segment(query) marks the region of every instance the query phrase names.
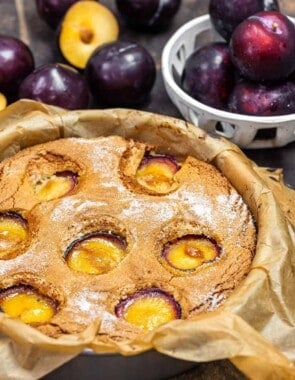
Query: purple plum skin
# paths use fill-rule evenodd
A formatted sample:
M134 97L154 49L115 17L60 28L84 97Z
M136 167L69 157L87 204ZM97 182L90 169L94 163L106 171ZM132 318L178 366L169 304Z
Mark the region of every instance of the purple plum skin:
M115 245L119 248L123 250L126 250L127 246L127 241L122 237L111 232L101 231L95 231L86 234L76 239L70 243L66 250L64 254L64 258L66 259L68 255L82 243L90 239L100 238L110 242Z
M225 40L229 41L232 34L236 27L243 21L247 18L256 13L266 10L275 10L279 11L279 6L277 0L210 0L209 5L209 13L211 21L214 27L217 31Z
M64 15L70 6L79 0L36 0L36 5L37 11L41 19L45 21L50 28L55 29L58 25L62 19Z
M235 69L231 61L228 45L226 43L216 42L204 46L196 51L187 59L182 76L182 87L184 91L197 100L209 106L224 110L227 106L228 99L233 88L235 80Z
M119 318L123 318L129 306L135 302L143 298L150 297L161 297L165 299L170 303L175 315L175 319L181 319L181 307L177 301L175 300L173 296L167 293L161 289L156 287L151 287L153 288L148 288L139 290L134 293L122 298L119 302L115 307L115 315Z
M121 16L126 22L129 25L136 28L141 28L146 30L155 31L165 28L169 25L170 22L177 12L181 4L181 0L116 0L116 4Z
M34 58L30 49L25 43L18 39L10 36L0 35L0 92L2 92L9 98L13 98L17 94L18 88L22 80L29 74L34 70Z
M72 110L87 108L89 104L89 93L88 88L83 76L67 65L54 63L52 64L46 64L36 69L28 76L24 80L21 84L19 90L19 98L27 98L53 105Z
M234 113L245 114L255 116L274 116L295 113L295 82L288 81L283 83L275 84L260 84L246 81L236 84L229 101L229 110Z
M263 10L263 1L261 0L211 0L209 4L209 13L211 21L214 27L217 31L228 42L234 30L237 26L239 24L248 17L254 14Z
M95 99L102 105L107 106L134 106L139 104L146 100L154 84L156 76L156 69L154 60L148 51L138 43L125 41L117 41L106 44L99 48L93 53L88 62L85 71L85 76Z
M153 156L155 155L146 154L143 158L139 165L138 169L140 169L145 166L150 164L151 163L155 162L160 164L164 164L171 168L171 171L175 173L180 169L180 167L176 161L172 156L164 155L159 155Z
M26 229L28 228L28 224L27 220L23 218L20 214L14 211L2 211L4 212L0 212L0 221L3 220L10 220L15 221L15 222L20 224Z
M295 69L295 25L284 15L275 11L264 11L250 17L244 21L235 29L230 42L230 48L232 60L235 65L244 77L250 80L259 82L276 81L287 78Z

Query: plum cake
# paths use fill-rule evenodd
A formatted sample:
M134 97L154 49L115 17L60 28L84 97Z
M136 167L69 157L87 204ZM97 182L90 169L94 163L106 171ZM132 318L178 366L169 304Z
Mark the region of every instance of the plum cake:
M67 138L41 144L20 151L0 164L0 307L2 312L34 327L52 337L80 332L98 318L101 322L99 334L117 338L131 338L172 320L192 318L198 314L215 310L227 299L249 271L255 250L256 240L255 222L246 204L227 179L212 165L191 156L172 155L165 153L158 147L116 136L89 139Z

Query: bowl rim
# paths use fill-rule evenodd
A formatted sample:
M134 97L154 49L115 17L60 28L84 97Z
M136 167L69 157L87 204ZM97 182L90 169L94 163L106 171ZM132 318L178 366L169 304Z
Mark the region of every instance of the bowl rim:
M183 25L178 29L175 32L166 43L163 50L161 59L162 63L162 73L165 84L170 87L173 92L177 95L177 97L185 101L189 105L192 110L198 109L215 119L224 120L235 123L239 122L256 123L260 123L266 125L271 125L276 124L277 126L288 125L295 120L295 113L283 115L269 116L255 116L230 112L211 107L202 103L188 95L176 82L171 71L171 56L175 43L180 40L184 33L194 28L198 25L202 23L211 25L210 30L212 26L209 13L191 20ZM295 25L295 17L286 16L292 21Z

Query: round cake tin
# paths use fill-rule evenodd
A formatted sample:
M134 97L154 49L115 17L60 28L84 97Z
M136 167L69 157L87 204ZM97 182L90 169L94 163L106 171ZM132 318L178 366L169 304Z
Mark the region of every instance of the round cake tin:
M195 367L198 363L176 359L152 350L133 356L124 356L117 354L99 354L95 353L90 350L86 350L73 359L49 374L42 379L45 380L118 380L153 380L168 379Z

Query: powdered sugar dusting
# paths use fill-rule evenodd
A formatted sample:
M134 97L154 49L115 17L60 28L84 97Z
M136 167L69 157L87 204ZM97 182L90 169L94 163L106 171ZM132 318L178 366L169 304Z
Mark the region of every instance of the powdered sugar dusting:
M58 221L65 218L67 215L72 218L74 212L80 212L85 210L90 209L93 207L103 206L107 204L105 201L97 201L85 200L81 201L81 200L75 198L69 197L70 198L65 198L61 200L59 204L53 211L50 217L52 221Z
M145 213L149 213L154 216L156 215L158 221L162 221L169 220L175 214L175 210L173 206L164 201L162 202L156 202L152 203L150 202L146 203L144 200L135 198L130 201L126 202L126 208L122 209L121 215L124 217L132 217L132 220L137 221L142 220L143 214L143 210L145 210Z
M186 189L182 189L181 193L176 192L176 193L170 195L171 198L179 201L179 207L184 216L190 219L192 218L198 220L200 223L209 225L214 227L214 218L212 206L212 199L210 199L204 194L198 194L195 192L190 191Z
M115 316L107 312L105 309L104 303L106 298L106 293L101 292L99 293L84 289L80 291L75 295L68 300L68 305L69 309L76 311L76 315L75 319L80 318L80 323L85 323L85 320L92 321L98 318L104 319L104 322L111 322L117 319Z

